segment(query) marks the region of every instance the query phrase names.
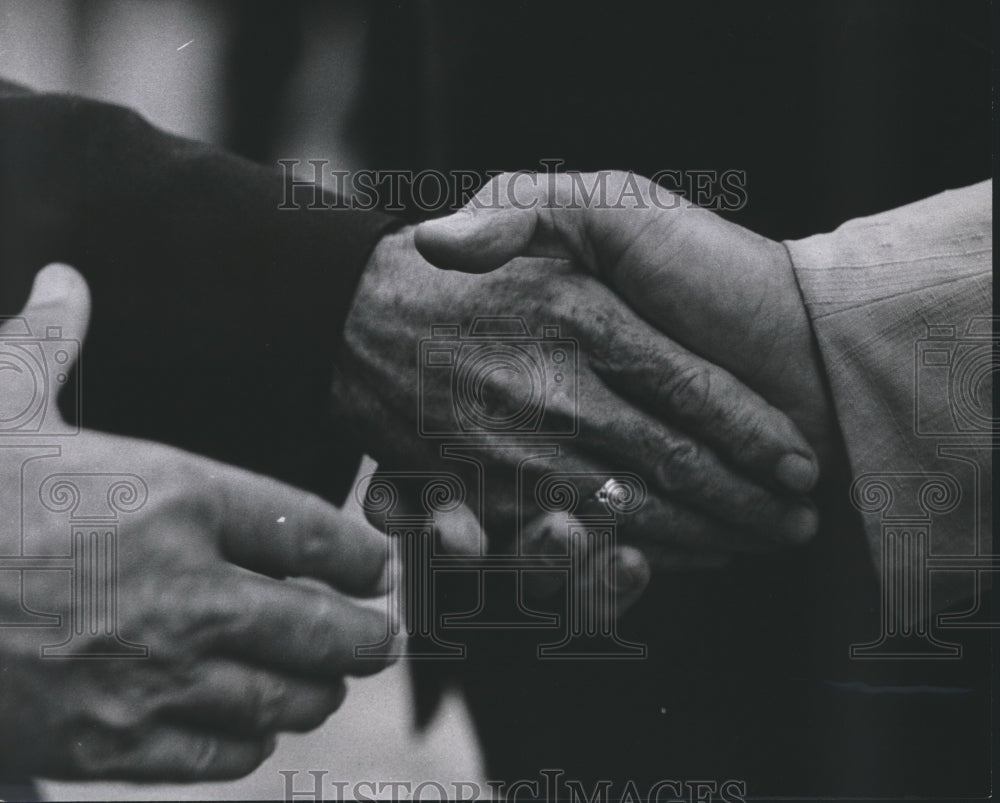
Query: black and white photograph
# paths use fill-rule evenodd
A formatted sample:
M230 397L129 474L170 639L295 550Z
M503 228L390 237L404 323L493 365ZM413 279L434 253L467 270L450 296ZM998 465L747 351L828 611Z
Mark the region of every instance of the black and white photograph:
M552 801L556 803L741 803L745 801L991 801L1000 753L992 459L1000 441L992 386L1000 368L992 273L997 9L982 0L0 0L0 801Z

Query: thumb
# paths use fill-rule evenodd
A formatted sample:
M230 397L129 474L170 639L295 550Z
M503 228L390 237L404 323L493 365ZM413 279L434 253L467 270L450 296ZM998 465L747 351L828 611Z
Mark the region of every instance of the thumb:
M656 232L653 241L660 245L673 228L679 213L684 211L676 195L631 172L606 170L595 173L504 173L489 180L472 200L453 215L419 224L415 237L417 250L436 267L473 273L487 273L517 257L546 257L575 260L592 273L613 283L614 277L607 275L608 265L616 265L641 233Z
M613 283L614 277L606 275L608 266L617 264L642 233L657 232L651 241L661 246L683 208L676 196L651 181L629 172L603 171L589 174L571 173L547 174L507 173L492 178L467 205L453 215L418 225L414 240L420 253L436 267L480 274L497 268L516 257L543 257L576 260L584 269ZM652 247L654 262L663 254Z
M475 199L468 205L450 216L424 222L417 227L415 234L415 247L430 263L440 268L471 273L486 273L500 267L516 257L527 254L534 238L537 220L535 210L515 207L474 208Z
M0 317L0 336L24 336L45 337L47 327L61 328L61 336L79 342L83 341L89 324L91 305L89 288L83 276L75 269L65 264L53 263L40 270L35 277L29 297L19 315Z
M416 228L415 241L417 249L430 262L440 268L473 273L485 273L500 267L516 257L543 257L561 259L575 259L594 272L597 266L589 247L587 206L594 198L586 196L586 203L581 205L577 192L580 179L568 174L538 174L515 172L495 176L459 211L447 217L422 223Z
M0 318L0 377L5 385L0 404L0 428L6 430L35 431L39 422L48 430L52 423L60 420L57 404L59 395L69 382L71 369L78 360L89 321L91 307L89 289L85 280L74 268L60 264L51 264L37 274L28 300L18 316Z

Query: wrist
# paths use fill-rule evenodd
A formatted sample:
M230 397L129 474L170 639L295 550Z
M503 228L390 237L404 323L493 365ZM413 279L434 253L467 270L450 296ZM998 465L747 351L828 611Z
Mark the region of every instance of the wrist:
M334 359L334 375L331 396L331 409L339 427L354 434L366 425L369 417L362 408L371 401L366 374L378 369L372 366L372 354L384 348L396 336L396 327L392 325L395 316L396 326L402 326L406 313L406 296L413 289L402 275L401 267L419 258L413 243L415 226L405 226L387 231L374 245L361 272L343 324L343 337Z
M788 385L795 400L789 402L788 414L799 426L816 451L822 465L827 466L838 449L839 437L832 397L820 350L791 255L784 243L769 240L770 262L775 280L779 283L780 291L774 295L780 302L779 318L783 323L783 332L778 333L784 344L776 350L775 358L781 361L789 378Z
M344 343L356 343L357 336L370 328L374 320L388 317L394 307L398 309L406 293L405 282L399 281L399 265L416 258L421 260L414 246L414 226L408 225L388 231L377 241L363 267L344 321Z

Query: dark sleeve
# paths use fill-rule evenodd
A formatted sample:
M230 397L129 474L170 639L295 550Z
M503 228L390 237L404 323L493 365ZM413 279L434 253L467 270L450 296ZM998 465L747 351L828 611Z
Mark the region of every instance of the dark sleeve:
M71 263L86 276L93 298L92 324L79 375L83 425L168 442L322 491L342 482L357 464L329 415L327 401L335 354L355 284L375 243L395 221L378 213L338 209L309 209L307 197L297 210L279 209L285 199L285 180L280 169L257 165L199 143L167 135L124 108L70 96L33 94L9 85L0 85L0 314L15 314L26 298L35 272L50 261ZM73 399L62 398L64 410L71 411Z

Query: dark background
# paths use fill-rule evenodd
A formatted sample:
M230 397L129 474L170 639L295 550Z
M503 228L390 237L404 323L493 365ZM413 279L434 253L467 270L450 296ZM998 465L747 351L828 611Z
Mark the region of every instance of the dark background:
M772 238L799 238L845 222L991 176L991 22L988 2L833 2L570 3L486 2L381 3L366 11L367 51L349 136L366 167L439 170L539 169L543 158L562 158L565 170L630 169L648 175L662 169L746 170L748 204L728 217ZM458 674L483 741L489 777L535 777L543 767L563 767L570 777L646 781L667 778L744 779L752 796L921 795L958 797L986 792L990 760L987 638L969 635L963 662L861 665L846 660L847 644L874 636L879 602L858 520L842 510L846 487L831 487L824 532L813 547L788 557L744 560L723 573L690 573L660 578L622 624L625 635L650 644L650 660L636 664L550 663L535 661L532 634L469 633L471 657ZM283 48L274 38L277 25L296 30L291 18L312 6L283 3L243 9L243 39L233 54L233 81L272 88L233 105L230 145L260 159L273 152L264 127L244 125L274 107L282 86L274 78L295 59L294 35ZM425 716L444 675L440 666L416 665ZM447 588L442 606L466 607L461 587ZM271 62L258 58L265 40L274 51Z
M207 137L259 161L344 155L343 167L452 170L537 169L542 159L562 158L566 169L745 170L749 203L729 218L773 238L794 238L832 229L844 221L988 178L992 168L991 7L981 0L797 2L412 2L404 3L234 2L197 3L223 32L217 88L221 115ZM961 662L850 663L846 645L877 635L878 596L859 522L844 507L845 487L833 485L822 536L803 552L765 560L744 559L725 572L693 572L660 578L621 623L623 636L650 644L650 660L628 664L536 661L533 633L469 632L455 637L470 644L470 658L453 674L440 665L417 664L420 716L427 720L443 685L456 683L466 694L492 778L533 778L541 768L558 767L579 780L633 779L641 790L657 779L744 779L751 796L926 796L952 799L984 795L989 784L991 659L986 633L961 635L967 653ZM73 3L81 50L99 39L115 3ZM329 150L290 149L290 121L306 129ZM445 588L444 610L468 608L468 588ZM354 63L322 58L351 45L360 54ZM182 434L189 443L212 442L192 421Z

